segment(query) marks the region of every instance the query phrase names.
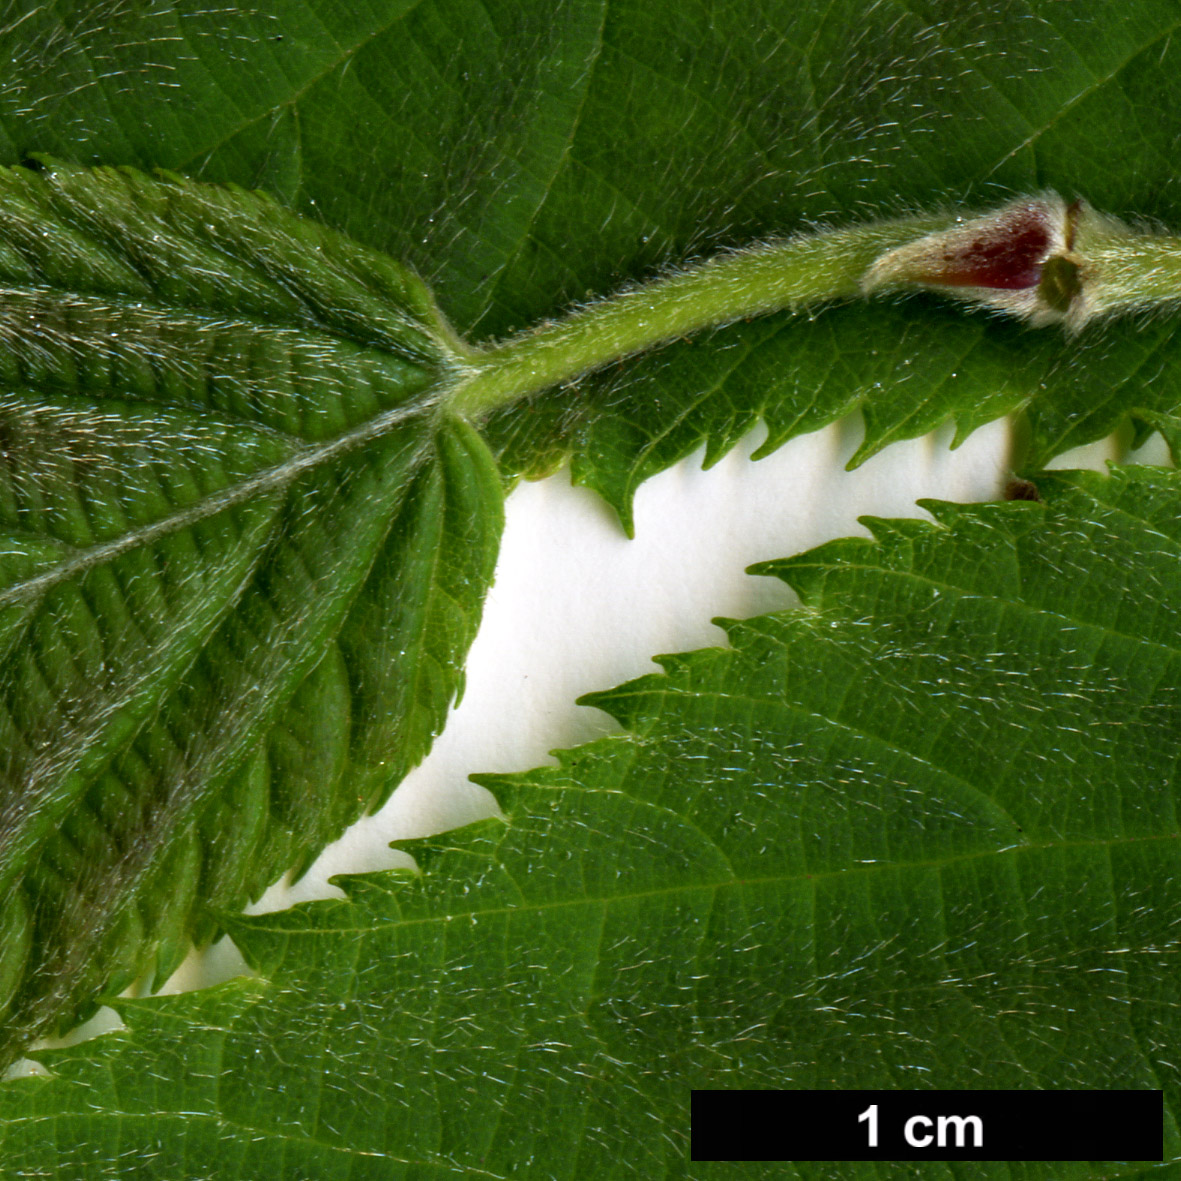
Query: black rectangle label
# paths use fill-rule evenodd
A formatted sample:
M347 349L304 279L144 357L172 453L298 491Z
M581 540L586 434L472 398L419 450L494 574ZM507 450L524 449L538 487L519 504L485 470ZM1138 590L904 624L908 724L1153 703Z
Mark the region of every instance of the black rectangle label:
M982 1090L948 1091L696 1090L692 1092L692 1160L697 1161L957 1161L1160 1161L1163 1157L1163 1095L1161 1091L1048 1091Z

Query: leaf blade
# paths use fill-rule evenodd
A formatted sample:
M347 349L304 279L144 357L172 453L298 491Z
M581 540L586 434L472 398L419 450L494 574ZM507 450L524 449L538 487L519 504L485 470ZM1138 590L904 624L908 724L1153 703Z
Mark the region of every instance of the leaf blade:
M41 169L0 172L1 362L13 386L0 407L0 497L11 575L4 588L2 839L4 923L33 937L14 939L3 1033L4 1054L92 1006L100 988L120 989L150 964L166 976L193 935L213 934L205 905L240 906L382 799L428 747L460 685L460 669L493 567L501 519L499 488L483 443L441 409L438 392L459 355L426 287L408 270L256 195L122 170L88 170L46 161ZM357 676L359 634L372 667L402 656L384 676ZM427 502L434 529L401 535ZM381 703L392 676L409 682L392 703Z
M770 567L802 588L804 608L727 625L734 646L662 658L665 670L590 699L619 716L629 732L562 753L560 766L481 779L496 791L505 817L409 845L422 871L337 879L350 898L231 922L234 937L263 978L230 983L206 994L119 1003L126 1031L41 1057L57 1076L0 1087L8 1160L38 1161L37 1121L88 1104L56 1160L79 1160L125 1119L166 1156L143 1167L162 1177L188 1152L260 1175L265 1151L281 1137L293 1168L361 1157L395 1177L456 1168L530 1176L712 1176L687 1160L690 1086L879 1087L1164 1087L1167 1160L1176 1157L1179 1080L1171 1063L1181 907L1176 826L1177 717L1181 706L1175 588L1181 576L1175 473L1126 470L1107 478L1075 473L1039 476L1044 502L937 507L938 522L875 522L875 539L842 541ZM854 1166L787 1163L742 1166L743 1176L855 1176ZM1113 1172L1104 1162L1031 1162L1030 1176L1096 1178ZM198 1103L204 1119L181 1133L166 1115L182 1103ZM1124 1162L1119 1175L1154 1176L1160 1162ZM205 1064L195 1090L180 1076L188 1060ZM144 1064L176 1063L147 1085ZM1006 1176L1007 1165L981 1165L983 1176ZM1013 742L1034 724L1040 743Z

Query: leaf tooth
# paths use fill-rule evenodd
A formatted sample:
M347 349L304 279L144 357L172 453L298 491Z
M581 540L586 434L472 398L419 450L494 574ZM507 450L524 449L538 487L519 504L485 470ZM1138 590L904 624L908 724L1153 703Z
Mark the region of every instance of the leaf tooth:
M849 537L824 544L795 557L758 563L748 568L749 573L778 577L794 590L805 607L815 609L823 607L826 582L833 568L843 562L876 564L875 553L878 547L876 541L861 537Z
M863 515L858 518L858 522L870 531L874 541L883 547L907 546L917 538L930 534L934 527L930 522L917 518L883 518L872 515Z
M214 936L219 924L208 910L235 910L255 900L260 892L284 871L291 860L289 833L278 825L278 817L271 814L270 760L265 749L261 747L229 781L225 790L212 798L198 820L203 859L200 895L204 905L193 921L193 940L200 945Z
M114 922L108 929L101 953L89 964L85 975L68 980L74 995L78 997L81 1015L87 1015L97 1007L97 1001L84 999L98 984L106 997L114 996L126 990L140 978L151 955L151 946L148 940L149 928L143 912L143 901L137 898L124 905ZM56 1031L62 1032L62 1023L67 1027L73 1022L64 1015Z
M198 896L203 858L201 844L195 826L189 826L176 837L141 893L149 908L155 908L146 925L147 929L155 931L156 957L152 987L153 991L159 990L184 959L191 945L191 916Z

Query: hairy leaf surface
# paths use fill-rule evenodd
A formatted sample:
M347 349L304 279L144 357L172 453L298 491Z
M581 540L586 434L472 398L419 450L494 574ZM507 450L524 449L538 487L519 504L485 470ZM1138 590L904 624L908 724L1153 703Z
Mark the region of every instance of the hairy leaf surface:
M664 671L589 699L623 721L629 733L562 754L560 767L489 778L505 817L410 846L423 872L338 879L350 899L231 922L232 933L262 976L175 998L119 1002L126 1030L41 1057L57 1077L22 1080L0 1089L1 1151L16 1175L81 1176L86 1160L119 1160L145 1178L294 1175L387 1179L451 1174L570 1178L755 1176L801 1178L866 1176L858 1165L688 1165L690 1087L1164 1088L1167 1160L1178 1159L1181 913L1177 807L1181 722L1181 546L1175 473L1133 471L1039 477L1045 504L929 505L938 522L872 521L874 540L843 540L767 568L800 591L803 608L727 625L734 647L663 658ZM1021 1177L1086 1178L1168 1175L1157 1163L1025 1164ZM978 1163L972 1176L1010 1178L1010 1165ZM879 1166L875 1176L913 1176L913 1166ZM933 1164L922 1176L953 1176L952 1167Z
M671 6L636 0L566 0L560 3L377 0L361 6L278 0L264 6L12 0L0 48L15 65L0 85L0 160L43 149L98 163L159 166L273 191L286 201L413 265L428 278L453 321L474 338L495 338L719 248L916 209L993 207L1004 195L1052 188L1116 214L1153 218L1181 228L1175 145L1181 132L1178 12L1171 0L1130 0L1116 22L1100 0L928 0L922 4L715 0ZM1075 338L1015 327L922 297L894 305L833 309L812 323L788 317L732 327L585 382L576 398L549 395L494 422L492 440L508 471L537 473L572 455L575 478L605 494L627 521L636 485L704 444L712 462L762 418L773 445L861 408L867 431L861 459L895 439L918 436L953 416L962 436L984 421L1027 406L1034 464L1139 416L1175 439L1181 401L1174 321L1122 321Z
M131 172L51 165L0 172L0 929L0 1003L5 1005L3 1052L75 1013L100 985L118 991L155 958L158 979L171 972L192 936L211 932L200 905L240 906L385 797L443 724L495 558L501 510L496 470L477 436L439 411L434 385L453 363L448 331L411 272L256 195Z

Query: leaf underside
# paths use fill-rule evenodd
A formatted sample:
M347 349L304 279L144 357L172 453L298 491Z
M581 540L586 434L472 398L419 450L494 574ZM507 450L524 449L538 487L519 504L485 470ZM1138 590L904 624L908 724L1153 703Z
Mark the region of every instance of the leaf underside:
M1163 1088L1166 1161L1178 1157L1181 913L1177 766L1181 725L1181 537L1176 473L1132 470L1039 476L1044 503L928 505L938 522L870 520L874 540L843 540L765 568L797 588L803 608L726 625L733 647L662 658L664 671L587 699L618 717L629 733L562 753L560 766L481 780L497 792L505 818L409 845L423 872L337 879L350 898L231 922L232 935L262 976L179 997L117 1002L127 1029L41 1058L57 1077L20 1080L0 1088L0 1148L9 1167L33 1173L49 1159L64 1177L90 1159L121 1159L145 1178L190 1177L194 1160L233 1177L304 1175L378 1179L456 1174L558 1178L715 1177L851 1178L867 1175L862 1165L687 1163L691 1087ZM1024 1163L1024 1179L1172 1176L1159 1162ZM978 1162L973 1177L1010 1179L1011 1164ZM912 1177L914 1166L880 1163L873 1176ZM953 1165L930 1163L922 1177L959 1176Z
M0 1003L7 1004L0 1056L8 1057L35 1033L70 1022L100 988L118 992L151 964L162 981L190 944L214 933L206 906L240 908L288 868L300 868L361 812L381 802L442 726L494 564L501 514L497 470L474 432L440 412L434 387L450 361L445 329L424 286L408 270L254 194L121 170L89 170L52 164L0 172L0 925Z

